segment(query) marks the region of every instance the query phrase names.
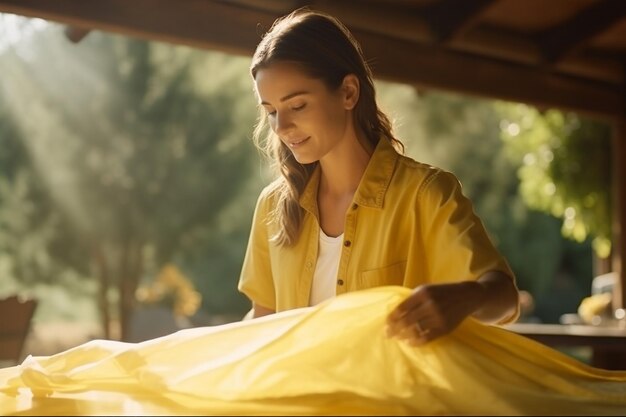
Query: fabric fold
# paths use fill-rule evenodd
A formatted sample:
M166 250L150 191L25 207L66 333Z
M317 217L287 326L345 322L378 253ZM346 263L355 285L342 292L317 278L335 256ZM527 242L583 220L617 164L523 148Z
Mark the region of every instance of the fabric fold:
M127 415L183 414L284 415L504 415L626 415L626 371L609 371L590 367L560 352L502 328L484 325L468 318L452 334L421 347L414 347L385 335L386 315L411 292L408 288L392 286L375 288L344 294L313 307L288 311L257 319L217 326L182 330L166 336L139 343L94 340L52 356L28 358L18 366L0 369L0 415L87 415L104 414Z

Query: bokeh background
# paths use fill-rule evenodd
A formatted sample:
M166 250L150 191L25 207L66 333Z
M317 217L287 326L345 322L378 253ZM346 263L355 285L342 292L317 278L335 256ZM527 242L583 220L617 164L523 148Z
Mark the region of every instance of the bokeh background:
M95 337L139 341L191 326L215 325L242 319L250 304L236 289L256 199L262 187L272 179L268 165L251 140L257 109L248 68L250 58L92 31L79 43L69 42L62 25L0 13L0 298L15 294L39 301L24 354L51 354ZM563 314L573 313L590 293L592 279L610 251L609 236L610 127L572 113L426 90L402 84L376 81L381 108L390 115L408 156L455 172L496 245L507 258L530 302L522 320L557 324Z

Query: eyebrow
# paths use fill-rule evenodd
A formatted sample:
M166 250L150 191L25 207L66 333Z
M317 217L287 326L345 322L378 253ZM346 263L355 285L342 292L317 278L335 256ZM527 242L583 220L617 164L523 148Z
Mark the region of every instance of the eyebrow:
M292 98L300 95L309 94L309 92L307 91L296 91L285 96L280 99L280 102L283 102ZM270 103L263 101L259 104L264 105L269 105Z

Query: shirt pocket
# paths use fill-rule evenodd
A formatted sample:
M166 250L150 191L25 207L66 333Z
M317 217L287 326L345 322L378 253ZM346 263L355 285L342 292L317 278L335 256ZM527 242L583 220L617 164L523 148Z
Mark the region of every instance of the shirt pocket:
M358 284L360 289L364 289L381 286L392 285L398 285L402 286L404 282L405 270L407 261L402 261L384 267L363 271L359 275Z

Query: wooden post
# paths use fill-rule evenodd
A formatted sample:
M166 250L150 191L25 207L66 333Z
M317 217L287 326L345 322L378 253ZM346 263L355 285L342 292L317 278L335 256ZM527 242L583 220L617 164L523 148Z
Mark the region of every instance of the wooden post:
M626 114L615 121L613 125L612 146L612 208L613 212L612 227L612 270L618 273L618 278L614 292L613 306L615 310L625 308L626 304L626 245L624 241L626 238Z

